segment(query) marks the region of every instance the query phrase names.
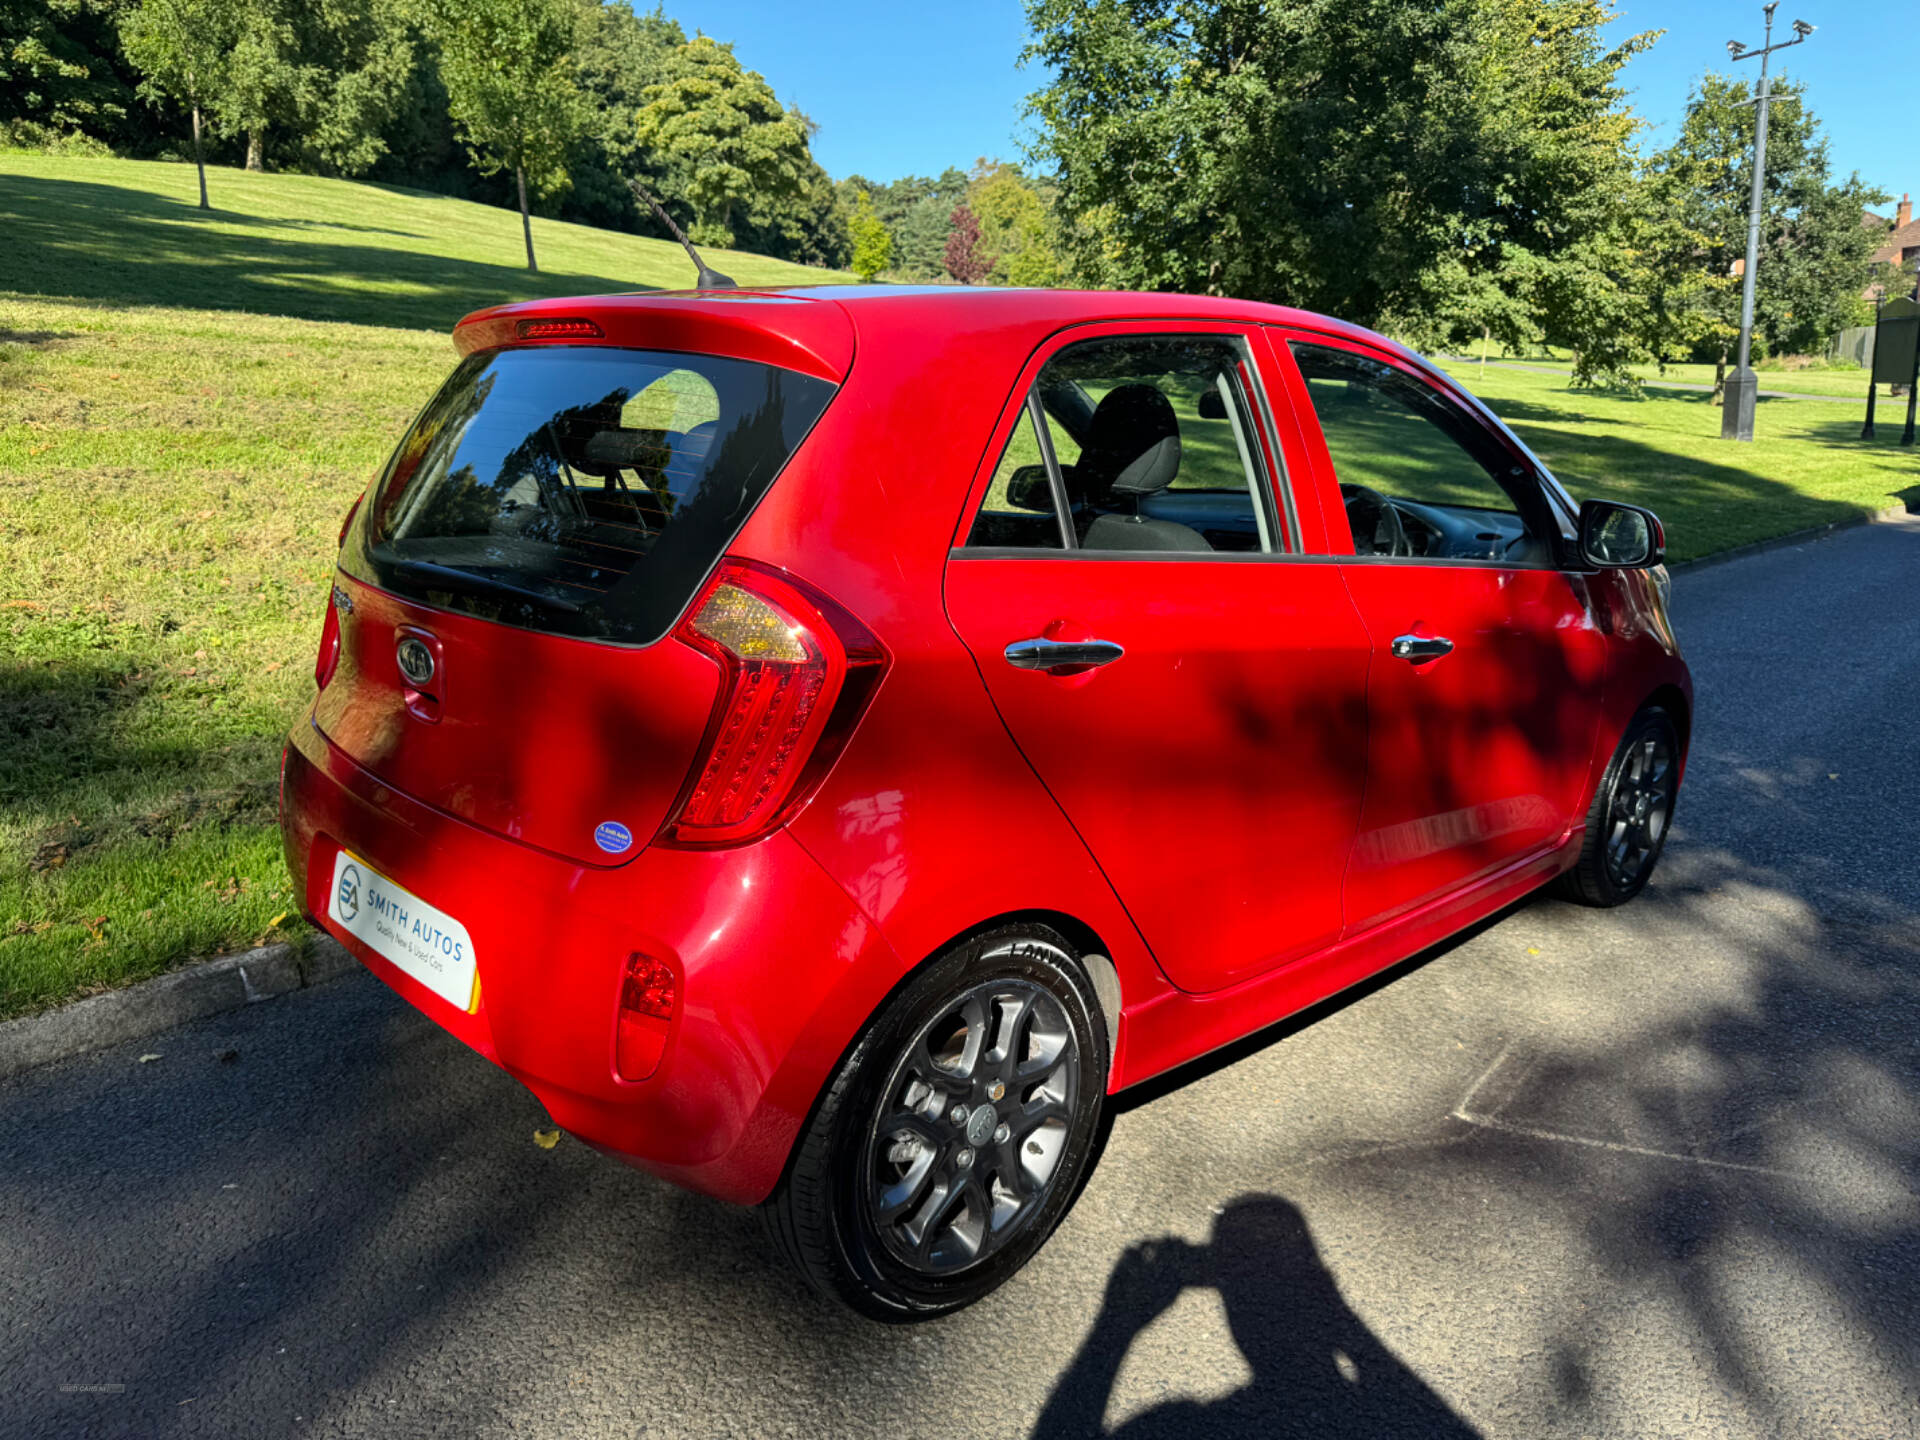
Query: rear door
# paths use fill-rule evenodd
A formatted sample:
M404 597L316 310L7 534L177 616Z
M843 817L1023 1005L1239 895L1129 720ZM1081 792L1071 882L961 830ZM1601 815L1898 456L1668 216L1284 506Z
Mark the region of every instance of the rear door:
M1286 349L1296 366L1289 379L1326 509L1344 511L1346 526L1330 528L1329 543L1365 624L1372 650L1366 797L1346 887L1347 919L1354 932L1376 925L1554 844L1583 814L1606 657L1582 573L1558 569L1564 523L1527 459L1476 412L1395 355L1346 340L1298 334Z
M1283 482L1263 381L1268 343L1262 331L1200 323L1091 327L1059 337L1034 360L1002 419L946 575L947 610L1018 745L1081 833L1170 979L1187 991L1212 991L1320 949L1341 932L1340 883L1359 818L1364 767L1367 638L1335 565L1302 560L1301 519ZM1010 832L1003 864L1020 864L1020 835Z

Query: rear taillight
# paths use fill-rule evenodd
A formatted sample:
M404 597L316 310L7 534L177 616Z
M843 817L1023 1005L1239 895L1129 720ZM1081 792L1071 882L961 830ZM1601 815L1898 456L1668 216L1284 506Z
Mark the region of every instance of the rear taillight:
M635 951L629 958L621 980L615 1042L615 1069L622 1080L643 1081L654 1072L664 1051L678 997L678 983L674 972L665 962Z
M315 664L314 675L318 687L324 690L334 673L339 659L341 644L341 634L339 612L334 593L330 591L323 626L323 631Z
M657 840L683 848L745 844L773 830L806 801L844 747L887 667L887 652L875 636L836 603L782 572L748 561L728 559L675 631L675 638L715 658L724 669L719 694L689 780Z

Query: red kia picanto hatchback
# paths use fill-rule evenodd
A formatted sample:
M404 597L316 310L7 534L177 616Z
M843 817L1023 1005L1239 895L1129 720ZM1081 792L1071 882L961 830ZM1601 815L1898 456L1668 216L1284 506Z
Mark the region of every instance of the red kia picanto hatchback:
M287 747L281 798L286 854L307 911L405 999L530 1088L562 1128L672 1182L766 1210L779 1243L817 1288L883 1320L939 1315L990 1292L1036 1253L1087 1179L1106 1098L1351 985L1549 882L1585 904L1618 904L1643 887L1666 838L1687 744L1692 687L1667 619L1661 527L1643 509L1572 500L1498 419L1429 364L1378 334L1282 307L1180 296L867 287L601 297L488 309L458 325L459 362L347 520L317 666L318 696Z

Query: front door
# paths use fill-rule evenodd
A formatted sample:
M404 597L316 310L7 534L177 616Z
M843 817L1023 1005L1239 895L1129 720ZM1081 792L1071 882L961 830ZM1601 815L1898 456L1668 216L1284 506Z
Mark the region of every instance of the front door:
M1186 991L1213 991L1333 943L1341 929L1340 886L1361 810L1368 641L1336 564L1302 562L1286 491L1271 484L1277 451L1263 424L1255 350L1247 335L1216 325L1181 334L1117 333L1057 346L1003 424L998 465L946 573L947 607L1015 741L1081 834L1169 978ZM1020 863L1019 834L1009 833L1005 864Z
M1345 342L1299 336L1289 347L1324 443L1308 462L1323 467L1328 504L1336 482L1353 554L1340 563L1372 645L1366 797L1345 889L1349 931L1374 926L1553 844L1584 814L1605 649L1588 607L1586 578L1557 568L1559 520L1530 463L1475 412L1398 358Z

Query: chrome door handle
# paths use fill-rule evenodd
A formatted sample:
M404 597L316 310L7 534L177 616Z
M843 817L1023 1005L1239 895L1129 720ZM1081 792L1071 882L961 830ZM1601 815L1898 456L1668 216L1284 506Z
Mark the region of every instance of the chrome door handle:
M1396 637L1392 642L1391 652L1394 657L1417 663L1446 656L1455 648L1452 641L1444 637L1425 637L1409 634Z
M1102 640L1062 641L1036 637L1008 644L1003 653L1007 662L1017 668L1047 672L1069 669L1079 670L1100 667L1122 658L1124 651L1120 645Z

